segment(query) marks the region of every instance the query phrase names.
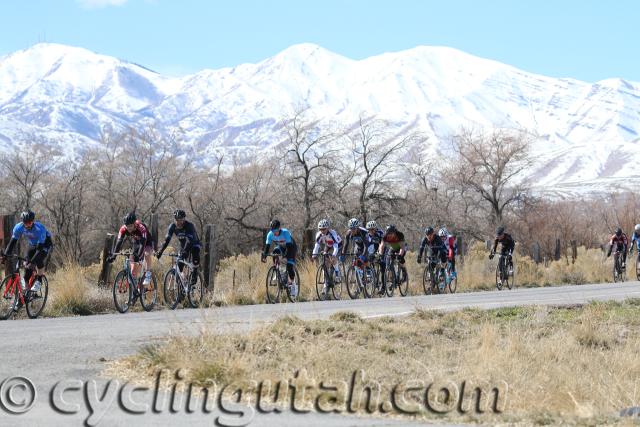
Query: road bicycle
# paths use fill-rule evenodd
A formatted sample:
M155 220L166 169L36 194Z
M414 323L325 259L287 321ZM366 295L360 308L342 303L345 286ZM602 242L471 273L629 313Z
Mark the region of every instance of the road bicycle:
M288 283L287 260L282 258L282 254L275 253L268 255L273 258L273 264L269 269L267 273L266 284L266 298L268 303L278 303L282 300L282 296L285 295L288 300L294 303L298 301L300 290L300 277L297 269L294 265L294 272L295 276L294 281L296 288L295 290L290 287Z
M372 298L377 287L378 273L375 266L375 262L373 256L368 262L364 262L357 257L353 259L353 260L346 274L346 283L347 291L351 299L358 299L361 294L365 298Z
M123 269L116 275L113 286L113 298L116 309L121 313L126 313L130 307L134 306L137 299L139 299L144 311L152 311L157 302L157 281L155 275L151 274L151 279L149 285L144 285L145 272L137 278L133 276L131 264L135 264L142 265L142 261L136 262L131 261L132 251L126 251L112 254L112 255L124 257L123 265Z
M186 300L192 308L197 308L203 303L204 297L204 276L198 267L195 277L196 266L189 260L185 260L181 254L168 254L173 259L171 268L165 273L163 281L163 295L165 303L173 310L182 302Z
M29 318L34 319L38 317L42 312L45 306L48 295L48 280L43 274L40 279L40 289L36 290L32 290L37 272L33 271L28 283L25 283L24 276L20 276L20 263L23 262L25 269L30 267L29 260L16 255L8 255L7 258L12 258L16 259L15 273L6 276L0 284L0 320L7 320L12 314L17 313L22 306L26 307L26 311Z
M515 279L514 278L514 268L513 261L511 255L504 254L500 254L496 268L496 286L498 290L502 290L505 285L510 291L513 287Z
M318 300L323 301L329 299L329 294L330 292L335 300L340 300L342 292L342 280L337 280L335 276L335 270L332 263L332 254L327 252L322 252L320 255L320 262L317 269L316 280L316 291Z
M613 277L613 282L622 282L626 281L626 268L622 267L622 255L621 251L617 250L614 254ZM636 265L636 273L638 268Z
M398 260L400 255L396 252L388 250L384 257L385 269L383 279L385 291L388 297L392 297L394 295L395 287L399 289L401 296L406 296L408 292L408 284L409 280L408 273L405 266L400 264Z

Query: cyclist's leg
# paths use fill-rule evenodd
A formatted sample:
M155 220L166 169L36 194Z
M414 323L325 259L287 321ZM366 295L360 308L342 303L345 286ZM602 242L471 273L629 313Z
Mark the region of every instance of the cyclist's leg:
M335 277L340 277L339 263L338 260L339 248L339 244L338 246L337 244L333 246L333 249L331 253L331 262L334 268Z
M24 278L25 283L28 284L34 272L34 271L35 261L39 261L33 258L35 256L37 252L35 247L30 247L27 252L26 257L27 260L34 261L34 262L29 262L26 267L25 269ZM40 257L35 257L38 258Z
M141 261L141 260L139 255L141 247L139 243L134 242L132 245L132 254L130 258L131 262L132 262L131 271L134 278L138 278L139 276L141 266L137 263Z
M36 290L39 289L39 283L44 273L45 261L47 257L47 253L44 249L36 252L35 256L28 258L32 260L31 264L35 267L36 275L34 279L34 285L36 288ZM28 280L25 276L25 282L28 282Z
M294 282L295 278L295 270L294 268L296 263L297 247L291 246L287 248L286 254L287 262L288 283L290 284Z
M625 266L626 266L627 250L628 248L626 246L622 246L622 250L621 248L623 254L622 265Z

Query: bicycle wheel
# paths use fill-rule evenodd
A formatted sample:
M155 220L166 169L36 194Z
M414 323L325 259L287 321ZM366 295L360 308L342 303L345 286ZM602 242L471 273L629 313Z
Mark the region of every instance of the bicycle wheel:
M300 277L298 271L298 270L294 265L294 276L295 274L294 282L297 286L297 291L295 296L292 296L291 291L289 287L286 287L288 300L293 303L297 302L300 294L301 289L300 286Z
M317 296L319 301L323 301L327 299L329 290L329 281L327 272L323 263L317 268L316 281L316 290Z
M423 274L422 282L423 284L423 288L425 295L431 295L433 292L433 286L432 288L433 280L432 275L429 264L427 264L424 269Z
M360 293L361 285L362 280L360 276L353 265L347 270L346 279L346 286L348 294L351 299L358 299Z
M171 310L175 309L180 302L182 298L182 284L179 273L176 268L170 268L165 274L163 282L163 295L165 303L169 306Z
M14 284L13 278L17 276L13 275L9 275L4 278L0 284L0 320L6 320L12 315L14 306L17 302L18 294L16 285L19 285L16 283Z
M144 310L148 312L152 310L157 302L157 282L155 274L152 274L150 284L145 286L143 283L144 279L142 277L139 284L140 294L140 301L142 306Z
M398 286L401 296L405 297L408 293L409 281L408 273L405 267L400 265L399 269Z
M456 277L450 280L448 287L451 294L455 293L457 289L457 274Z
M393 297L396 284L396 280L395 265L391 264L385 268L384 283L386 290L386 295L389 297Z
M278 275L278 272L275 266L271 266L267 272L266 285L266 297L267 303L275 304L275 303L279 302L280 294L280 287Z
M496 267L496 287L498 290L502 290L502 285L503 285L502 281L501 268L502 261L500 259Z
M344 272L341 272L339 280L336 279L335 274L332 275L333 279L333 286L331 287L332 293L334 300L340 300L342 295L343 283L345 276Z
M40 280L41 284L39 291L34 291L30 290L27 295L26 302L26 308L27 314L29 318L34 319L40 315L44 308L47 300L48 294L48 281L46 277L42 276Z
M203 275L198 273L196 276L196 282L192 283L191 277L188 278L189 282L190 282L188 287L189 291L187 297L189 304L192 308L196 308L200 307L204 299L204 292L205 288Z
M113 297L115 306L117 310L121 313L125 313L128 311L132 301L132 295L133 291L126 271L122 269L116 276L113 286Z
M637 257L636 264L636 277L639 282L640 280L640 249L639 251L639 256Z
M617 254L614 255L613 274L613 281L615 284L618 280L619 270L618 258Z
M513 288L515 281L515 265L508 266L506 260L505 263L505 272L506 284L509 290Z
M377 272L375 267L370 266L366 266L361 281L362 290L364 291L364 298L373 298L376 290L377 284Z

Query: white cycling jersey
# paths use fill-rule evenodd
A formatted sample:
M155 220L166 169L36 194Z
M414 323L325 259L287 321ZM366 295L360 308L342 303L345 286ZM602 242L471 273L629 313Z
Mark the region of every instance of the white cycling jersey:
M338 253L340 244L343 241L336 231L330 228L326 234L319 231L316 235L315 244L312 254L316 256L319 252L322 245L326 247L328 253L332 249L332 255L337 257Z

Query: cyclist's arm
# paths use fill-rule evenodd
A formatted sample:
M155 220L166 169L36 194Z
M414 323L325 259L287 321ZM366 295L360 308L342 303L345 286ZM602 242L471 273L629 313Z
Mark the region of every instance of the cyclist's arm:
M159 254L162 254L169 244L175 231L175 224L172 223L168 228L165 238L165 240L162 245L158 251Z
M265 258L268 254L273 238L273 231L269 231L269 232L267 235L263 248L263 255Z
M339 254L342 255L346 255L347 251L351 238L351 233L352 232L348 231L345 236L345 238L342 245L341 245Z
M313 251L312 250L312 255L314 256L318 255L320 248L320 237L321 236L317 235Z
M14 247L18 240L14 237L12 237L9 242L3 254L3 256L7 256L13 251Z
M418 258L421 259L423 255L424 251L426 247L427 242L427 238L425 237L424 237L421 242L418 255Z
M125 226L122 226L119 231L114 250L115 254L119 252L124 241L125 236L126 228Z
M495 253L497 249L498 241L499 243L498 239L495 239L494 241L493 248L491 252Z

